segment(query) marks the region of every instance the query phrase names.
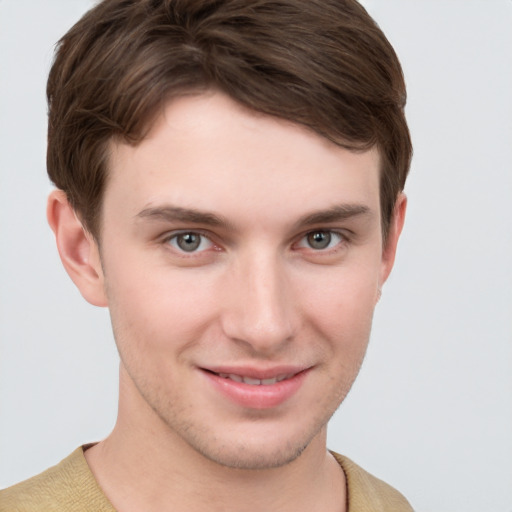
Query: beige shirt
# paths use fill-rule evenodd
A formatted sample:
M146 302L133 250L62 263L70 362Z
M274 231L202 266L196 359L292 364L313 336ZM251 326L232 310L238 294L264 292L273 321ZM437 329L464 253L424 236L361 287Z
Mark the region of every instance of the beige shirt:
M0 512L115 512L114 508L103 493L90 470L85 459L82 446L57 465L30 479L8 488L0 492ZM413 510L407 501L400 493L384 482L369 474L346 457L332 453L345 472L347 483L347 512L409 512Z

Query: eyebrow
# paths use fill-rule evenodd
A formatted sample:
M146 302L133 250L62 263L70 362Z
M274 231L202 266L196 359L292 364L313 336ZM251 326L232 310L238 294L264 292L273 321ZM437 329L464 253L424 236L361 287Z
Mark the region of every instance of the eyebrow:
M227 219L212 213L189 208L170 206L164 206L162 207L149 207L144 209L136 215L137 218L170 222L180 222L204 225L214 227L232 228L231 224Z
M350 218L362 216L371 217L373 214L372 210L366 205L358 204L340 204L324 210L313 212L302 217L297 221L296 226L306 226L331 223L346 220Z

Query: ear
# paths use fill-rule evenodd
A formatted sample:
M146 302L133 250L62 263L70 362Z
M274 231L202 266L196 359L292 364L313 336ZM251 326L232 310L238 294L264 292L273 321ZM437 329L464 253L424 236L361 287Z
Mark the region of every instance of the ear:
M90 303L96 306L108 306L104 286L104 277L97 243L89 232L85 230L68 201L65 193L61 190L54 190L49 196L47 206L47 216L48 222L55 235L59 254L64 267L84 298Z
M395 259L398 241L404 225L407 205L407 199L404 193L401 193L398 197L395 204L392 217L389 228L388 236L384 246L383 247L381 272L379 285L382 286L389 276L393 267Z

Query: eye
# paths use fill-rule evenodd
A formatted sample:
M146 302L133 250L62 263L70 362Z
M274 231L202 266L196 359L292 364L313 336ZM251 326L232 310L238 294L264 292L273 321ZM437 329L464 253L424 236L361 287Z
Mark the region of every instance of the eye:
M298 246L313 249L319 251L333 248L340 244L345 238L339 233L332 231L322 230L318 230L307 233L299 242Z
M169 237L167 241L171 246L179 251L190 253L203 251L212 247L213 243L205 236L196 232L182 232Z

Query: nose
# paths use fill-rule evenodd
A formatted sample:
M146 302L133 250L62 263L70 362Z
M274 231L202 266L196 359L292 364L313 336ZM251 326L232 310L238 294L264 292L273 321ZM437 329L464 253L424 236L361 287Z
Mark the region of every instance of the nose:
M280 261L279 256L250 254L240 259L230 270L224 284L224 295L226 299L222 315L222 327L225 335L231 339L248 346L254 354L258 354L266 356L277 353L293 339L298 329L299 317L291 288L290 278L287 274L284 262Z

